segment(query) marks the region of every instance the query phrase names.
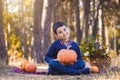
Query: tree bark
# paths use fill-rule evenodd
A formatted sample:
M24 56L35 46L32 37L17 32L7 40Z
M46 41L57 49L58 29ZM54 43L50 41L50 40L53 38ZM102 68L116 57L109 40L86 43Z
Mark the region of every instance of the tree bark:
M0 0L0 64L8 64L8 56L5 44L4 36L4 32L3 19L3 5L2 0Z
M97 37L95 36L97 35L99 30L97 29L99 29L98 26L98 22L99 10L100 5L99 1L100 0L96 1L93 0L93 4L94 2L93 6L94 4L93 11L94 9L93 13L94 11L93 18L93 22L92 35L93 37ZM96 5L96 6L95 7L95 5Z
M80 15L79 11L80 13L79 8L79 0L74 0L75 2L75 8L76 20L76 35L78 44L80 44L82 37L82 31L80 27Z
M45 20L42 21L44 21L43 24L44 31L43 29L44 33L43 31L44 35L43 33L44 36L43 43L43 49L44 55L45 55L51 42L50 39L50 32L51 26L51 22L52 18L51 20L53 11L54 8L54 4L53 6L54 3L54 0L46 0L44 4L44 9L43 14L46 14L43 16ZM42 19L43 19L43 18L42 17Z
M25 22L23 9L24 5L23 4L23 0L21 0L20 7L20 12L18 13L20 13L19 17L20 21L20 29L21 27L20 32L21 42L23 54L25 59L28 59L28 54L29 52L27 42L27 37L25 29L26 25L25 27Z
M83 27L83 35L84 33L83 38L87 39L89 34L88 35L89 25L89 19L90 7L90 0L81 0L83 1L84 11L84 17L83 22L84 20Z
M43 0L35 0L34 5L34 53L33 53L37 63L39 63L43 62L43 55L42 42L42 34L43 36L42 30L41 21L42 17L43 5Z

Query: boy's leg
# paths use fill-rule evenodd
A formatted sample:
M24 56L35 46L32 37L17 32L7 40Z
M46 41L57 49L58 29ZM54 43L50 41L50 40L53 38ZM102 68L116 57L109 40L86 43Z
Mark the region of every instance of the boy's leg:
M48 69L48 73L46 74L50 75L48 74L55 75L57 74L54 70L49 67Z
M85 62L82 60L77 60L74 64L67 66L70 68L71 68L75 69L80 70L84 69L85 65Z
M78 61L68 67L79 70L82 74L86 74L90 73L91 69L90 71L91 67L89 64L82 60L78 60Z
M80 71L73 68L71 68L60 63L59 61L55 60L51 60L49 64L49 67L53 70L59 74L65 74L72 75L76 75L80 74Z
M87 63L85 63L85 68L79 71L83 74L89 74L91 71L91 65Z

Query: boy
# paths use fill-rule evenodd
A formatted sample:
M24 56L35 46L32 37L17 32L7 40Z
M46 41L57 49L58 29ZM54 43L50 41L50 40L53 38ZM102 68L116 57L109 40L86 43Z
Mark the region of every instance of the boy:
M55 22L53 26L53 31L55 34L57 38L58 39L54 41L49 48L48 51L45 56L45 60L48 64L49 63L48 75L49 74L56 75L57 73L57 75L61 74L64 75L62 74L73 75L86 74L90 73L91 70L90 69L91 66L90 65L85 63L82 59L82 55L78 44L72 40L70 38L70 29L67 27L66 26L64 23L65 22L62 22L58 21L60 22ZM68 65L61 64L56 58L57 58L57 54L59 50L63 49L67 49L68 46L72 46L69 48L73 50L77 53L77 61L75 63Z

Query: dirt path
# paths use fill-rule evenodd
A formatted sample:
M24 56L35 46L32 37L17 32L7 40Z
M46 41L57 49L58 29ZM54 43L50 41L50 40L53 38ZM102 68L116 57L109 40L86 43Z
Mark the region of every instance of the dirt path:
M0 80L120 80L120 74L119 76L120 72L120 68L115 69L117 70L106 72L108 73L101 73L103 74L97 73L95 74L91 73L93 74L83 75L73 75L75 76L67 75L55 75L57 76L42 74L24 74L12 72L11 70L13 67L6 66L4 67L3 65L1 69L0 67ZM39 66L41 65L37 66L38 70L41 70L39 71L44 70L42 71L47 71L47 66Z

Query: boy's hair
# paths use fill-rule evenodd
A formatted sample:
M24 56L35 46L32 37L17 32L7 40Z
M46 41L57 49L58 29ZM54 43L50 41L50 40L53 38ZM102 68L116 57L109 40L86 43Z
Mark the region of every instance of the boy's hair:
M56 30L58 30L56 29L64 25L66 26L64 22L58 21L59 22L55 22L53 25L53 31L56 35L57 34Z

